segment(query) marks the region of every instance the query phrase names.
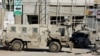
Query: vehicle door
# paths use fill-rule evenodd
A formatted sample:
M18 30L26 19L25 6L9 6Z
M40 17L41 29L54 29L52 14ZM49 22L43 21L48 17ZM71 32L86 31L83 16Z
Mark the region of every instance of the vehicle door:
M41 41L41 45L40 46L44 48L45 47L47 46L47 36L48 38L47 26L40 26L40 31Z
M62 26L58 28L58 30L61 34L61 41L69 41L68 32L66 28Z
M40 34L39 30L40 31L39 25L32 25L34 26L30 26L29 30L30 28L30 35L31 33L30 37L31 41L31 45L35 48L38 48L40 44L41 39Z

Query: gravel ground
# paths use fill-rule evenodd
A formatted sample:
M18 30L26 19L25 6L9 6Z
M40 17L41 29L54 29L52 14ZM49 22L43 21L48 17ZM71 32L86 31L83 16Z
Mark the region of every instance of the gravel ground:
M72 50L74 51L71 53L69 52L69 48L63 48L61 52L55 53L50 52L49 53L48 48L40 49L31 49L20 51L10 51L6 49L0 48L0 56L100 56L100 55L94 55L96 54L92 55L94 54L90 52L92 50L88 49L80 49L76 48Z

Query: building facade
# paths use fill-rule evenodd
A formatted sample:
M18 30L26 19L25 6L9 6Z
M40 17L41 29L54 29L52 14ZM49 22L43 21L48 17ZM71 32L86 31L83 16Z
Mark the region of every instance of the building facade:
M62 24L65 20L65 19L69 19L69 21L71 21L76 29L77 29L81 26L77 26L77 24L81 24L80 25L84 23L86 23L91 20L89 19L90 20L85 20L88 18L87 15L89 16L92 13L87 13L87 9L88 9L94 6L94 0L20 0L22 3L22 14L23 15L19 16L14 15L15 23L16 24L54 24L52 25L56 24L54 25L58 24ZM16 0L3 0L3 6L6 10L7 11L12 11L13 13L14 9L14 1ZM90 24L91 27L91 23L89 23L87 24ZM93 14L92 17L94 17Z
M70 20L73 24L73 26L77 32L78 29L82 29L79 27L82 26L83 23L86 23L86 17L87 19L86 15L87 17L86 12L87 8L88 8L94 5L94 4L93 0L91 0L93 2L90 2L90 0L86 0L87 1L83 0L84 1L76 0L66 0L68 1L64 0L40 0L42 1L36 0L27 1L29 0L23 0L23 24L38 24L36 23L43 24L52 24L54 25L61 24L63 23L65 19L69 19L69 22ZM79 24L81 25L76 25Z
M51 21L56 20L53 18L61 18L62 21L64 18L68 18L70 16L72 18L84 18L86 10L85 12L85 10L87 6L92 6L94 4L93 1L94 0L89 1L89 0L84 1L86 0L79 1L81 0L67 0L69 1L63 0L54 0L56 1L50 0L40 0L42 1L38 0L29 0L31 1L26 0L22 0L23 11L22 9L23 13L23 14L21 18L19 17L17 17L21 19L17 19L15 20L24 24L35 24L35 22L37 23L41 23L45 24L43 23L47 24L49 20L49 22L49 24L52 23L50 24L54 23L58 23L56 22L50 22ZM14 0L3 0L4 6L4 8L8 11L14 11ZM30 22L31 21L33 22ZM36 22L37 21L39 22Z

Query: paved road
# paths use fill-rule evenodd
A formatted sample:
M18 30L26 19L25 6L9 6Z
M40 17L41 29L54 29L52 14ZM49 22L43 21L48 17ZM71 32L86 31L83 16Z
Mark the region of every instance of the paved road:
M76 49L78 48L73 49L73 53L71 53L69 52L69 48L63 48L61 52L55 53L49 52L47 48L45 49L32 49L20 51L11 51L4 49L0 48L0 56L95 56L97 55L92 55L92 53L90 51L92 50L88 49ZM99 54L98 56L100 56Z

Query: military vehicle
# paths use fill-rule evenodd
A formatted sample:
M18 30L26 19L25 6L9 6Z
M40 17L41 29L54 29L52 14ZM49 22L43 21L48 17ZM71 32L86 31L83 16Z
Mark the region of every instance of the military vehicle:
M84 48L84 47L88 47L89 45L93 45L96 50L99 50L100 48L100 35L99 37L100 33L96 30L93 30L92 28L92 30L88 28L83 28L85 29L79 30L73 33L71 38L70 39L74 44L74 46Z
M5 31L3 31L3 41L2 39L3 46L9 47L9 49L16 51L22 50L26 45L26 48L40 48L49 47L49 50L52 52L57 52L61 50L63 46L70 46L71 48L71 43L70 39L68 35L68 32L66 26L56 25L44 25L38 24L34 24L32 25L8 25L7 30Z
M72 51L73 46L84 47L86 47L90 45L95 45L97 50L99 47L100 49L100 39L98 35L98 32L97 31L93 31L89 29L84 29L76 31L72 33L72 37L70 39L69 37L69 33L68 28L70 27L63 25L43 25L39 24L27 25L18 25L14 24L16 25L8 25L7 30L3 31L2 38L3 38L2 41L3 46L7 47L12 50L18 51L24 49L25 47L28 48L36 48L34 49L49 47L49 50L52 52L56 52L61 51L62 47L65 46L69 46Z

